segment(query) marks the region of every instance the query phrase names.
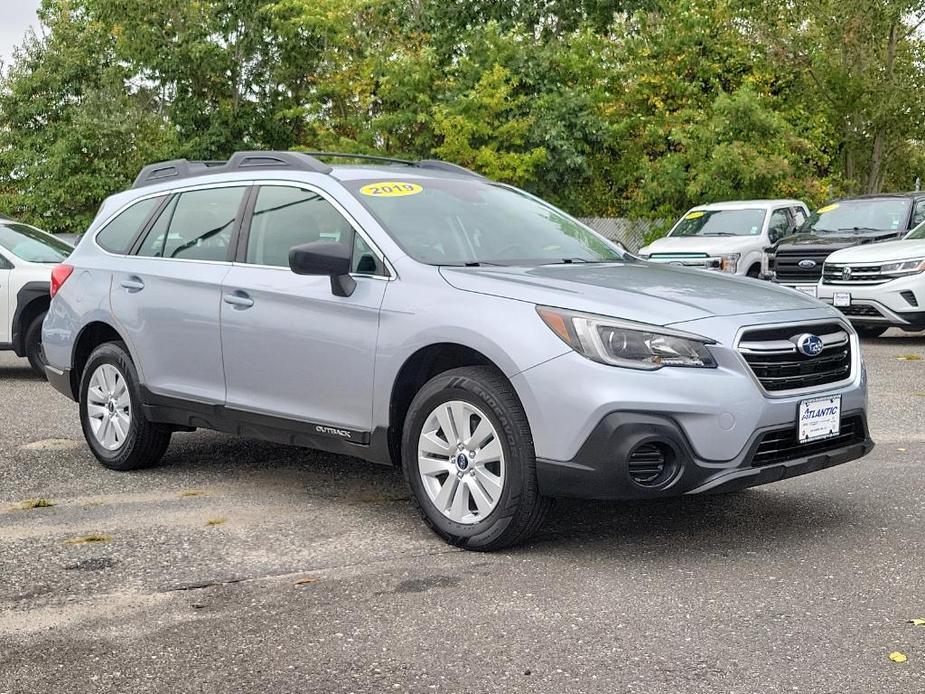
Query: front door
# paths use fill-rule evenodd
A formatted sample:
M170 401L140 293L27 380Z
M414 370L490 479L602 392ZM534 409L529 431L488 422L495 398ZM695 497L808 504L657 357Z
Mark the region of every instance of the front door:
M239 260L225 278L221 307L222 336L228 408L351 431L351 440L361 441L371 425L373 374L380 308L387 283L382 261L339 210L318 192L305 187L270 185L259 187L250 224L242 231L245 239ZM320 239L353 245L356 288L349 298L333 295L329 278L296 275L287 267L290 248Z
M124 258L123 266L113 273L111 292L112 310L135 354L144 384L156 394L221 405L225 398L220 326L221 284L231 267L232 249L247 187L236 184L189 191L177 194L167 203L132 255Z

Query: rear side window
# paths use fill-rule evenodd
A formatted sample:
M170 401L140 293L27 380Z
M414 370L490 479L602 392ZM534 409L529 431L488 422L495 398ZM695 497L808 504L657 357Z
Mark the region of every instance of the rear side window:
M163 199L163 197L156 197L143 200L131 205L112 220L102 229L96 237L98 245L110 252L118 254L126 253L135 237L152 212Z
M246 262L252 264L287 267L290 248L315 241L353 242L353 229L349 222L324 198L313 192L293 187L275 186L264 186L259 189L251 221L248 240Z
M229 249L243 196L247 188L242 186L199 190L179 194L166 206L147 234L138 251L138 255L176 259L223 261L229 259Z

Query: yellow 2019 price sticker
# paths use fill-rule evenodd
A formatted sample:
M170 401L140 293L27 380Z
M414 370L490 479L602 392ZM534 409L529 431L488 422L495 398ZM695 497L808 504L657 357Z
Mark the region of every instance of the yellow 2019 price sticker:
M422 192L423 188L418 184L406 182L387 181L368 184L360 188L360 193L364 195L378 197L398 197L418 194Z
M700 211L690 211L684 218L688 220L692 220L700 218L704 216L706 212Z
M834 203L819 208L816 212L821 215L834 210L838 208L840 204Z

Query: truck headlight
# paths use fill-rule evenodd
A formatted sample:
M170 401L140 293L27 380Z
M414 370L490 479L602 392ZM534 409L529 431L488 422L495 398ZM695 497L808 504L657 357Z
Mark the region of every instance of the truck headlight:
M656 370L666 366L704 368L715 368L717 364L707 348L706 344L716 344L713 340L693 334L667 328L544 306L538 306L536 310L543 321L557 336L578 353L593 361L616 366L646 370Z
M723 272L732 273L736 272L740 254L727 254L720 257L720 270Z
M883 264L880 270L881 274L896 276L903 276L917 274L925 271L925 259L919 258Z

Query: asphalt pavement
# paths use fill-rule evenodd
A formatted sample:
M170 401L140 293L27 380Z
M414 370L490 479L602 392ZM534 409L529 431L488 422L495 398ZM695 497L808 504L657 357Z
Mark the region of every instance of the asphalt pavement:
M35 692L235 692L643 692L828 693L925 691L925 628L909 622L925 616L925 336L895 332L863 344L871 379L870 425L878 447L867 458L829 470L732 495L643 503L558 502L535 541L509 551L485 555L452 549L430 533L412 510L401 474L357 460L206 432L177 434L161 468L132 473L109 472L94 462L82 439L75 405L32 376L24 361L0 355L0 694ZM52 505L24 510L21 503L40 497Z

